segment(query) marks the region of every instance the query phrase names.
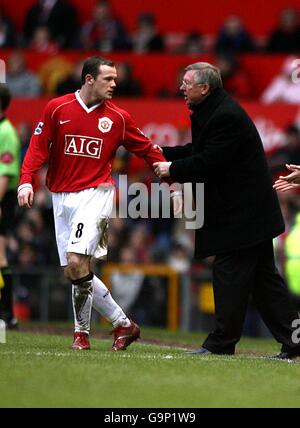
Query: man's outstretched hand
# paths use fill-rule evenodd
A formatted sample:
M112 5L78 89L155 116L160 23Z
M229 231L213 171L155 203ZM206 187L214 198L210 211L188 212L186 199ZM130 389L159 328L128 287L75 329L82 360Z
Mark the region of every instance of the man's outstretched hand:
M296 188L300 185L300 166L294 165L289 165L287 163L286 168L292 173L287 176L280 176L273 186L277 191L284 192L295 189Z
M181 217L183 210L183 195L182 191L175 191L175 192L171 194L172 201L173 207L174 216L177 217Z

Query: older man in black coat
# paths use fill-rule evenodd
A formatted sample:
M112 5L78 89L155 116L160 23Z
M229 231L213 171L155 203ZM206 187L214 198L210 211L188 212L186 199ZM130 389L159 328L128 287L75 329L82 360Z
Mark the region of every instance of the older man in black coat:
M164 148L163 153L169 162L157 163L155 169L159 177L171 176L172 180L182 182L205 183L204 214L204 226L196 231L195 257L200 258L215 255L213 270L213 283L216 312L216 328L208 337L201 348L192 352L199 354L234 354L236 345L241 336L249 298L252 297L263 319L282 348L279 358L294 358L300 355L300 344L296 343L292 323L299 317L290 300L286 286L275 266L272 239L284 232L284 223L276 194L273 188L261 140L259 135L252 121L246 113L223 89L219 69L207 63L196 63L187 67L181 87L188 107L191 111L192 143L182 147Z

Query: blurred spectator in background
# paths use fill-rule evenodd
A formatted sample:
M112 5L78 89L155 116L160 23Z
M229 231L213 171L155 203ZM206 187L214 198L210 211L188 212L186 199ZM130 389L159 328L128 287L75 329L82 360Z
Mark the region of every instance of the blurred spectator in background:
M299 16L298 11L294 9L289 8L283 10L281 14L279 23L278 27L271 35L267 45L267 51L271 52L288 53L293 53L300 52L300 29Z
M114 298L118 300L119 303L126 312L130 312L131 309L136 300L136 299L139 294L144 281L144 274L141 272L135 272L133 271L129 273L119 272L113 273L111 278L112 290L112 294ZM124 247L120 250L120 256L119 263L126 265L131 264L136 264L137 258L135 253L130 246Z
M295 223L291 230L288 234L285 243L286 262L285 267L285 272L290 292L296 304L298 310L300 311L300 214L298 213L295 220Z
M287 128L286 133L286 140L287 156L285 164L295 164L299 165L300 163L300 130L296 126L292 125Z
M17 131L20 139L21 145L21 161L23 161L25 155L28 147L31 136L32 130L32 125L27 122L19 122L17 126Z
M24 32L27 44L30 44L36 29L41 26L46 26L48 29L52 39L61 47L64 48L72 47L78 26L77 15L76 8L71 4L73 3L63 0L38 0L29 10L25 19L25 23Z
M13 25L11 21L5 16L3 11L0 5L0 48L7 48L15 46L16 42L15 35L15 30Z
M300 83L294 83L292 77L293 72L298 68L295 62L296 57L288 57L285 61L283 65L282 70L280 75L275 77L270 84L265 90L262 95L261 100L264 103L268 104L278 102L286 103L291 104L300 104Z
M138 223L135 228L131 230L131 233L129 237L129 245L131 249L136 255L136 263L149 263L149 248L151 239L151 235L143 223Z
M128 34L124 26L120 20L113 16L109 2L102 0L97 3L93 11L93 14L91 20L85 23L82 29L80 39L80 46L86 50L95 49L105 52L109 52L113 50L122 50L131 48Z
M203 35L196 31L190 32L192 33L187 34L183 45L181 49L180 50L181 53L190 54L197 54L202 53L204 52L203 39Z
M17 328L17 323L13 310L13 276L8 262L7 253L7 236L13 230L14 220L15 222L17 189L20 173L20 142L16 130L12 125L5 115L11 100L11 95L7 85L0 83L0 319L5 321L8 328Z
M300 165L300 132L298 128L294 125L290 125L285 131L285 137L284 146L274 154L273 154L269 160L269 165L273 174L277 174L285 169L285 164L295 164Z
M183 68L179 68L176 75L176 80L172 86L168 87L165 86L161 88L160 89L157 94L158 97L163 98L182 98L183 96L181 91L180 90L181 84L182 86L183 77L185 73L185 71Z
M57 262L57 250L52 251L55 245L55 240L53 239L53 235L52 231L49 227L50 225L54 226L53 221L48 223L48 226L45 222L44 210L37 207L35 207L31 210L26 212L26 219L31 226L34 234L32 242L36 250L38 256L37 261L38 264L50 265L53 263Z
M83 60L78 60L80 61L77 61L71 74L70 74L63 79L58 82L56 87L55 89L55 93L57 96L61 96L66 94L69 93L74 92L79 89L80 89L81 85L81 73L83 66Z
M175 242L169 255L168 260L168 265L174 269L177 273L183 274L187 273L191 267L192 261L191 253L190 249L189 249L181 243L179 242Z
M50 57L43 62L39 70L38 76L40 80L43 90L43 95L53 96L59 81L61 81L71 74L74 68L74 63L67 57L62 54L60 55L55 55Z
M233 15L227 18L217 38L215 49L217 53L222 53L234 55L237 54L255 51L256 47L254 42L252 38L249 34L245 29L241 20L239 16Z
M220 70L223 82L224 89L232 96L238 98L249 98L251 94L251 86L248 79L247 75L239 68L239 63L237 58L231 55L225 54L219 54L216 59L216 65Z
M127 62L123 62L116 64L118 78L117 76L117 86L114 92L115 96L122 96L133 97L142 96L143 92L142 88L138 80L134 77L131 65Z
M40 26L35 29L35 30L31 41L28 47L32 50L39 53L43 53L51 55L53 55L57 53L59 49L59 47L57 43L51 40L51 36L49 30L46 26Z
M109 241L108 260L111 262L118 262L120 258L120 250L128 243L129 235L129 228L127 220L118 217L116 218L111 218L109 222Z
M164 51L164 40L158 29L156 25L156 20L154 14L146 12L138 16L137 23L137 29L132 38L133 46L133 50L138 53L160 51Z
M18 264L21 269L24 269L30 271L35 265L36 267L36 257L38 253L36 249L33 244L29 244L25 243L20 246L20 250L18 260Z
M12 96L17 97L36 97L40 95L41 91L41 86L38 78L31 72L27 70L26 66L25 59L21 51L16 51L11 54L8 60L7 77L7 84L11 92Z

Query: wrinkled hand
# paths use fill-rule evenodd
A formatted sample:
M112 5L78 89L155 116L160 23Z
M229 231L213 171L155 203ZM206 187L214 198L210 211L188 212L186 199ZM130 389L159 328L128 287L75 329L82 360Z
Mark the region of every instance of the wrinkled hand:
M173 192L175 193L171 194L173 206L174 216L179 216L182 214L183 210L183 196L182 192Z
M278 180L275 183L273 187L278 191L283 192L294 189L300 185L300 166L294 165L286 165L287 169L288 169L293 172L287 176L280 176Z
M31 208L33 203L34 195L34 193L32 189L28 187L25 187L18 192L18 203L20 207L25 208Z
M161 153L163 153L163 149L158 145L155 144L154 147L156 149Z
M167 177L171 176L170 175L170 168L171 162L157 162L153 164L155 174L160 178Z

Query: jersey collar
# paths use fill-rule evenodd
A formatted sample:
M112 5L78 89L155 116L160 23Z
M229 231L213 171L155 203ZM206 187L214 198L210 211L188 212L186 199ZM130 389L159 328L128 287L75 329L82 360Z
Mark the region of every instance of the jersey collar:
M102 103L102 102L99 103L95 105L90 108L88 108L81 98L80 95L80 90L78 90L75 92L75 96L77 100L81 106L87 113L91 113L92 112L99 107Z

